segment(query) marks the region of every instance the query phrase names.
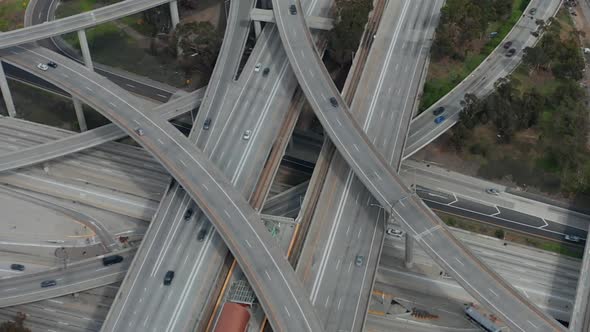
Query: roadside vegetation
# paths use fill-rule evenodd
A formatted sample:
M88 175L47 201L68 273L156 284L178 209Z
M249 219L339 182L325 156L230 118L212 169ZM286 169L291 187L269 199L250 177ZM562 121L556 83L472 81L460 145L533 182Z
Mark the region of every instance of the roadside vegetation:
M582 259L584 248L565 244L543 238L526 235L522 233L505 229L476 221L463 218L437 211L435 211L448 226L465 230L476 233L498 238L505 241L519 244L575 258Z
M585 65L577 34L566 11L562 10L546 31L538 45L524 50L523 62L509 78L497 81L494 93L480 100L472 95L466 95L459 123L453 128L449 143L467 160L474 160L480 164L478 175L490 179L508 178L522 188L534 187L548 193L561 193L571 197L578 195L590 195L590 150L588 146L588 97L585 89L579 81L583 77Z
M22 28L24 24L24 15L28 4L28 0L0 0L0 32L8 31L20 28Z
M435 33L435 38L431 50L431 56L428 73L421 100L420 111L425 110L449 92L475 69L498 45L522 15L530 0L482 0L478 1L466 0L447 0L441 11L440 21Z
M94 27L86 30L87 37L93 60L99 63L123 70L180 88L191 90L205 85L215 62L221 41L223 36L219 29L209 22L193 22L190 18L186 23L183 16L178 27L181 34L172 30L169 6L166 4L140 13ZM120 0L67 0L58 7L57 17L63 17L105 6ZM196 1L183 0L179 2L181 14L190 16L194 11L198 14L206 13L209 17L214 17L221 5L211 5L209 0L201 3L202 8L196 9ZM63 37L79 54L80 50L77 34L72 33ZM202 43L199 47L190 49L189 40ZM187 53L182 49L187 46ZM189 59L185 54L192 55ZM212 47L207 50L202 47ZM179 55L178 50L183 51Z
M328 51L332 60L341 65L351 64L353 57L353 53L357 51L361 39L370 13L372 9L372 0L336 0L336 22L334 27L329 33L328 42Z

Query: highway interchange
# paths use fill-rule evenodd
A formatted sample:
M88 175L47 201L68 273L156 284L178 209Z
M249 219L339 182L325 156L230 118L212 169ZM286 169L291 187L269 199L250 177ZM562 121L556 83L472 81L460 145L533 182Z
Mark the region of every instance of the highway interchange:
M405 140L405 128L392 132L397 135L392 146L388 148L391 151L391 158L382 159L370 140L367 139L362 134L363 129L359 128L352 116L351 117L344 102L332 85L326 82L332 82L326 78L328 76L310 42L311 39L301 15L295 15L296 17L288 17L289 29L285 29L282 16L288 15L287 4L275 4L275 12L279 30L281 32L281 41L277 35L276 28L271 28L273 25L267 25L257 44L264 40L265 33L268 42L263 43L265 47L274 47L272 55L268 54L266 60L262 60L264 63L270 63L275 60L276 53L281 49L280 45L282 39L289 57L289 60L296 70L294 71L317 114L328 133L333 138L339 150L345 156L345 160L353 165L353 170L377 197L382 206L389 207L417 237L418 242L441 247L449 241L457 246L446 250L468 251L446 231L439 221L429 226L426 224L420 226L422 229L409 228L416 218L416 211L426 217L424 220L436 221L436 217L431 213L402 185L401 182L387 164L399 164L399 161ZM37 61L47 61L46 59L59 60L58 73L62 73L63 78L49 77L48 75L42 75L47 80L75 95L90 105L105 113L114 122L127 131L134 139L139 141L148 150L154 154L172 175L181 182L192 198L197 199L197 202L202 209L204 204L208 207L205 211L209 217L213 216L216 228L221 226L220 220L224 222L230 221L219 213L216 216L215 211L223 211L235 216L244 215L244 220L249 220L241 211L250 211L250 208L243 199L238 198L239 194L233 194L233 190L227 189L230 185L219 179L223 176L214 171L214 166L209 166L206 157L202 157L200 152L192 147L192 144L186 144L180 135L173 133L174 129L163 120L160 114L139 111L136 105L142 104L141 101L122 91L92 73L89 73L82 67L43 49L22 48L23 47L6 48L2 50L4 60L30 71L35 71ZM244 70L248 73L248 79L240 84L244 87L239 95L230 97L233 90L229 88L234 86L232 81L239 59L235 54L239 52L233 52L233 59L224 59L224 56L230 57L231 52L221 52L220 63L227 63L229 65L220 67L224 70L216 69L212 79L213 84L208 89L203 101L194 129L200 128L200 124L206 119L213 118L214 120L212 129L224 123L223 128L212 130L207 133L201 130L199 134L190 136L197 147L204 146L203 152L210 154L213 162L225 166L229 163L231 165L233 160L231 157L228 161L223 160L224 151L232 151L236 146L232 142L239 141L242 135L242 131L236 130L238 124L243 125L252 115L245 117L244 112L234 112L236 107L231 107L226 121L222 121L223 117L218 118L223 113L217 112L217 109L225 109L223 105L233 99L235 105L246 105L242 107L249 107L245 102L264 98L256 98L249 95L241 96L245 90L254 96L262 89L254 87L245 88L249 84L250 77L255 77L256 84L269 84L259 76L252 75L254 62L263 57L259 55L257 59L251 60ZM269 298L276 298L266 303L260 295L268 292L264 290L269 282L284 282L283 285L292 285L293 282L295 289L299 287L295 277L288 274L283 278L283 272L290 269L280 254L275 253L276 250L267 253L274 258L275 266L263 271L266 273L265 285L255 283L252 285L263 304L271 322L276 329L281 329L280 326L289 327L299 326L302 329L321 330L320 325L326 327L326 322L318 324L315 321L318 318L310 311L310 305L306 303L304 292L281 297L279 294L267 294ZM468 290L474 291L474 288L463 277L468 278L475 275L482 275L483 280L480 281L489 285L497 284L496 291L510 290L504 296L515 301L513 303L503 303L499 305L491 295L476 294L475 297L482 301L482 304L489 304L514 328L523 330L516 321L511 320L511 315L506 312L522 314L527 311L526 319L530 325L541 328L545 324L556 329L560 329L553 320L531 305L523 306L527 301L513 291L506 283L497 278L493 272L483 265L482 266L474 256L466 255L465 260L457 260L460 265L448 263L438 253L436 258L444 263L443 266L449 268L449 273L463 281L463 285L467 285ZM257 134L263 136L262 133L265 132L266 143L259 142L264 148L252 152L260 157L252 158L250 151L253 144L252 141L244 147L242 161L233 167L238 167L237 173L228 178L236 188L247 188L246 190L252 192L257 176L244 176L240 179L240 175L247 159L259 160L257 165L254 161L248 164L250 172L259 173L266 156L271 149L274 135L276 135L280 123L280 118L274 118L276 124L269 127L275 130L261 130L262 122L268 123L270 120L266 118L272 99L267 100L265 107L255 107L254 109L261 109L262 113L258 121L252 126L254 133L252 140L255 140ZM167 221L167 227L173 227L175 233L182 229L182 234L194 234L196 230L209 227L198 212L194 216L195 222L190 224L189 228L179 228L181 222L184 223L182 216L190 202L189 197L183 193L179 193L179 186L173 182L160 206L160 211L164 207L163 217L157 214L152 226L161 227ZM287 76L288 63L284 57L282 62L280 60L277 62L282 65L278 68L271 66L278 75L274 78L275 89L273 91L277 91L278 84L286 84L276 97L286 105L291 95L288 91L293 91L296 82L292 74L290 79L283 76ZM209 188L224 183L220 186L221 195L228 195L227 192L231 192L231 202L235 202L236 213L215 205L215 200L208 196L210 194L203 195L203 191L209 191ZM420 74L417 69L421 67L420 62L424 61L427 51L421 44L407 46L419 56L414 58L415 68L409 77L412 83L416 77L419 80L409 86L410 92L418 89ZM237 258L243 268L244 259L257 263L246 264L248 280L252 283L256 279L255 275L263 275L258 266L268 266L252 254L240 255ZM256 221L248 221L252 228L252 237L245 234L242 229L239 233L236 225L233 234L241 233L239 237L246 238L245 243L257 242L258 245L264 249L268 248L265 243L272 243L272 240L267 239L261 240L260 227L255 227ZM224 47L233 49L243 47L246 29L238 29L238 33L232 29L226 31L226 41ZM420 2L423 7L413 7L421 9L412 11L413 15L428 14L421 18L426 22L432 22L432 18L438 14L437 6L442 4L437 2ZM399 93L401 114L394 112L391 113L392 121L396 113L402 120L398 120L397 123L409 122L412 107L407 106L410 97ZM0 44L14 45L9 43L21 43L23 39L28 41L46 36L47 32L37 31L33 37L26 36L17 38L18 42L11 42L2 39L6 34L0 34ZM229 242L232 251L250 251L244 243L238 244ZM270 314L280 306L271 306L270 303L283 303L283 309L279 309L284 312L283 317ZM94 90L101 91L111 96L111 100L91 95L88 92ZM252 8L247 4L236 10L237 6L232 5L231 13L243 13ZM140 249L156 241L156 235L163 236L164 233L154 232L154 236L145 238L152 241L145 241ZM383 217L380 208L373 209L373 217L366 219L375 221ZM148 321L134 314L128 313L130 319L125 320L131 323L143 320L146 324ZM60 31L74 31L78 25L73 27L58 27L59 32L51 32L51 36L63 33ZM176 251L195 242L187 238L175 247ZM218 137L212 148L207 149L207 144L211 138L207 136L217 133ZM327 97L332 96L338 100L338 105L334 111ZM157 302L152 301L147 308L147 315L158 307ZM467 269L465 265L474 264L473 269L467 276L459 270ZM405 19L409 0L402 5L401 13ZM301 56L295 52L289 43L297 40L297 50L301 52ZM372 98L371 105L376 105L378 99L381 103L391 103L391 101L382 101L383 98ZM231 237L227 231L221 232L225 241L230 241ZM98 143L91 143L87 138L82 148L87 148ZM397 41L395 38L383 43L394 47ZM226 139L227 135L224 131L232 129L233 139ZM165 256L146 255L161 262ZM308 62L304 65L308 70L306 74L299 63L303 60ZM165 296L160 289L159 293L154 294L154 298L164 298ZM306 82L313 82L318 88L310 89ZM206 189L196 188L191 183L200 183ZM357 312L349 316L353 318L352 328L355 328L354 320L358 314ZM20 167L32 163L26 160L22 164L10 167ZM297 320L296 317L291 317L301 313L301 317L310 318ZM203 249L197 250L197 257L202 257ZM487 276L482 273L488 272L493 279L485 279ZM287 308L300 308L300 312L295 312ZM164 150L159 146L178 147ZM184 164L195 162L188 172L189 166ZM136 134L139 127L143 132L142 135ZM194 272L191 274L192 282L196 280ZM200 168L206 174L196 174ZM167 302L171 300L171 294L166 295ZM213 177L203 183L202 179L206 179L213 174ZM199 266L201 258L196 259L196 266ZM382 229L379 230L379 238L383 237ZM78 84L69 81L74 77ZM117 107L117 113L109 108ZM231 172L228 164L225 172ZM292 289L288 286L282 290L286 291ZM408 34L416 33L409 28ZM407 41L403 44L402 50L406 48ZM363 196L370 199L370 195L366 193ZM170 251L172 257L180 258ZM457 254L444 253L450 257ZM423 7L430 8L430 11L424 11ZM114 138L115 129L110 129ZM169 244L172 239L169 235L167 240ZM394 6L387 6L394 12ZM161 318L149 317L155 321ZM335 321L327 322L329 327ZM313 75L320 74L319 80ZM240 16L241 20L247 19L245 16ZM410 40L415 39L410 35L407 38ZM96 85L98 81L105 84ZM87 91L79 88L85 86ZM352 173L349 172L349 178L352 178ZM221 244L221 240L217 239L217 243ZM516 319L524 319L524 315ZM245 99L239 104L240 98ZM185 158L177 159L186 154ZM356 254L349 253L353 258ZM360 318L360 323L362 325L363 318ZM382 95L392 95L389 92ZM232 120L237 124L232 126ZM164 268L159 268L160 271L166 270ZM297 38L304 37L304 41ZM275 94L268 98L275 98ZM218 151L217 146L222 143ZM62 150L65 155L67 149ZM172 215L167 215L168 210ZM168 325L169 330L173 325ZM293 36L287 36L287 32ZM405 220L413 220L408 223ZM352 258L348 258L352 264ZM376 81L381 83L382 79ZM334 127L345 127L346 129ZM362 188L354 189L360 191ZM312 303L314 296L312 292ZM180 160L180 163L173 160ZM375 219L375 212L378 214ZM66 70L67 74L61 70ZM116 133L121 136L121 132ZM442 203L447 203L445 199ZM137 276L139 270L134 275ZM504 308L503 312L499 308ZM198 249L201 245L197 244ZM300 13L301 7L298 7ZM263 51L257 54L263 54ZM441 238L435 238L440 235ZM188 256L185 258L185 264ZM310 74L313 78L308 77ZM59 144L54 145L56 148ZM184 283L191 284L187 281ZM493 290L491 293L496 294Z

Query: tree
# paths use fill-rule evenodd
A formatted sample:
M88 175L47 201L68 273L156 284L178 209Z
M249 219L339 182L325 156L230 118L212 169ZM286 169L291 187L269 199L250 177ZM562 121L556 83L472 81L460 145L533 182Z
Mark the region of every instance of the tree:
M187 69L195 67L198 70L205 73L210 73L214 66L221 47L222 36L217 31L209 22L190 22L192 23L179 24L174 31L173 42L174 47L172 51L180 50L183 63Z
M172 26L170 10L168 4L166 4L143 11L143 18L146 23L154 27L153 34L162 33L169 33Z
M365 28L369 13L372 9L372 1L368 0L336 0L337 13L337 17L335 26L330 32L328 48L333 60L341 64L352 62L352 54L358 49L358 45Z
M530 47L526 47L523 52L524 52L523 59L523 63L529 67L531 71L535 71L539 69L546 69L550 61L549 57L548 57L543 48L537 47L532 48Z

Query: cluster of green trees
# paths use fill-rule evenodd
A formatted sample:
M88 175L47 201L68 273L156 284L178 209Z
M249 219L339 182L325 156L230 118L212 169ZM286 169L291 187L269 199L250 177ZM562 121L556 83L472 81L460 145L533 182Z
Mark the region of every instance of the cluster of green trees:
M208 22L193 22L189 23L180 23L174 31L172 45L177 47L172 51L181 51L181 60L185 68L194 68L203 73L210 73L214 67L218 55L221 47L223 37L216 29L213 25Z
M577 81L583 76L584 61L578 43L575 39L561 39L559 33L561 29L555 23L535 48L528 48L525 53L523 65L528 69L531 76L537 71L545 71L545 75L550 73L555 77L556 89L542 93L533 87L524 86L515 79L502 79L496 82L494 92L482 100L470 94L465 96L459 122L453 130L451 142L459 151L468 143L473 134L473 129L479 125L490 125L496 130L498 143L510 143L516 132L533 127L539 134L537 145L530 147L542 156L534 162L545 171L559 175L561 189L565 192L590 194L590 156L587 137L589 125L588 117L587 96L586 92Z
M482 38L487 31L489 22L503 20L510 16L514 0L480 0L476 1L468 0L447 0L441 11L440 22L436 30L436 37L432 47L431 53L435 60L445 57L450 57L454 59L464 59L471 47L471 42L478 39Z
M582 78L585 64L581 54L578 41L573 36L563 41L560 35L561 28L559 21L552 21L549 30L548 28L539 44L533 48L528 47L524 49L523 63L528 67L531 72L538 71L549 71L557 78L578 80Z
M365 25L367 22L369 13L372 9L372 0L336 0L336 8L337 12L336 19L336 24L330 33L328 49L333 60L340 64L344 64L352 62L352 54L357 51L360 40L364 31Z

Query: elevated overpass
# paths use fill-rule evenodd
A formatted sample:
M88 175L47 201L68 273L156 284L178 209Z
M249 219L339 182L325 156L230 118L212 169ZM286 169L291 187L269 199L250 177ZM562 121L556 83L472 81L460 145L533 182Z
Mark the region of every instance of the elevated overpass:
M133 98L110 82L89 71L85 68L49 51L37 48L16 47L0 52L4 60L29 71L35 71L37 62L47 62L50 58L60 66L54 70L41 73L42 77L50 82L70 91L84 102L98 110L105 116L125 130L136 140L156 157L162 164L183 186L214 224L216 228L240 263L272 324L276 330L322 331L311 305L305 296L291 267L263 227L258 216L209 161L184 137L170 124L144 113L130 102ZM137 133L138 129L142 129L143 135Z
M278 28L289 59L300 84L317 116L338 150L359 178L382 206L389 211L392 218L398 219L440 266L452 276L483 305L487 307L516 331L540 330L545 331L564 331L564 327L533 304L483 263L449 232L443 222L409 191L358 126L327 72L313 46L309 30L302 15L289 15L289 2L274 0L273 5ZM301 12L300 2L296 0L297 12Z

